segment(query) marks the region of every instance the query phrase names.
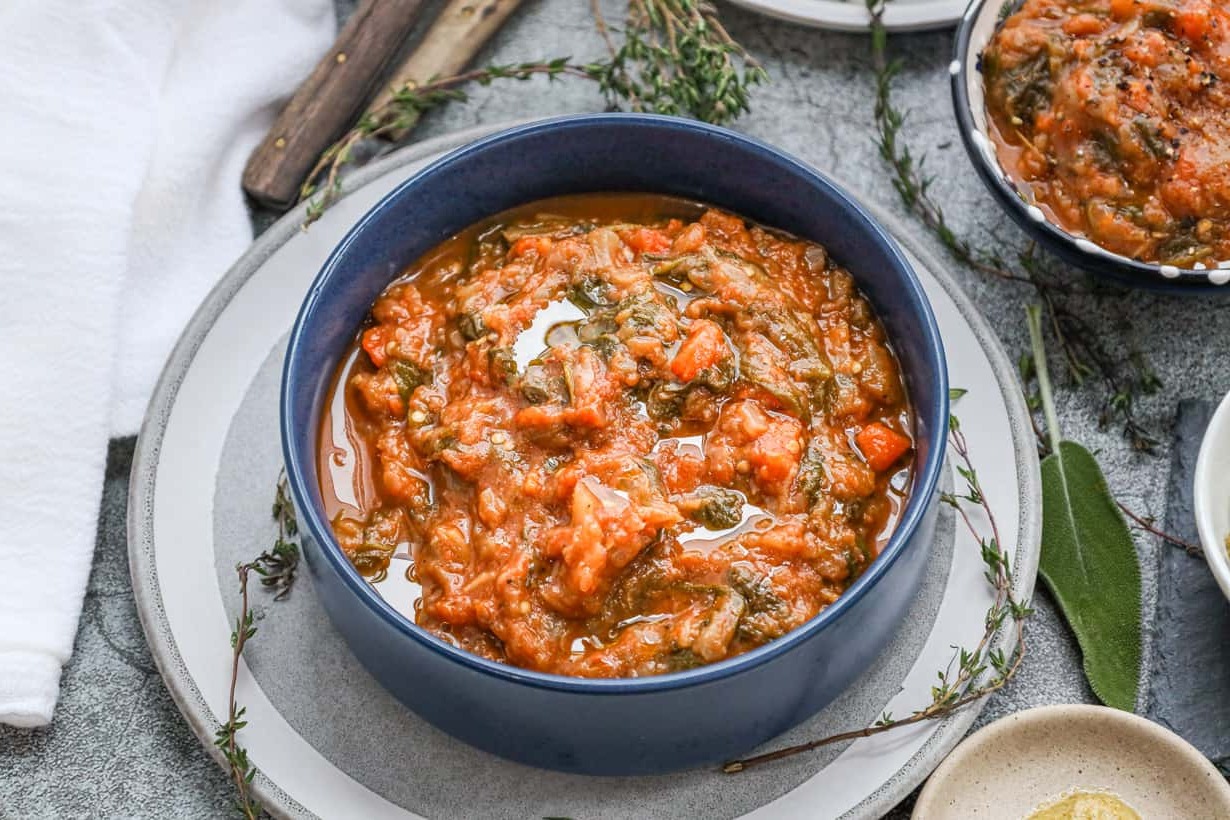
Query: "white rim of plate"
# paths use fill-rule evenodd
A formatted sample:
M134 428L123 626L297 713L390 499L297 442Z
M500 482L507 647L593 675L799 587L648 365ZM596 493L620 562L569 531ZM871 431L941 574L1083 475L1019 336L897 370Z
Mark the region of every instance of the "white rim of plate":
M801 25L830 30L850 32L867 32L870 27L870 16L863 0L729 0L733 4L772 17ZM924 31L954 26L965 11L966 0L899 0L886 4L882 20L888 31Z
M138 612L153 657L176 704L205 747L225 769L225 761L213 742L222 709L214 710L184 660L172 628L160 587L155 549L155 493L159 462L171 413L199 348L238 292L284 244L300 232L307 205L302 203L265 231L207 295L176 344L156 386L139 435L132 466L127 518L130 570ZM1029 416L1014 368L989 325L929 251L910 238L893 217L877 207L858 200L932 274L976 338L1000 390L1012 439L1010 448L1016 459L1017 487L998 502L1017 513L1014 591L1021 601L1032 597L1039 558L1041 532L1040 473ZM914 790L966 733L985 704L978 702L947 718L852 742L829 767L846 757L854 761L906 756L893 775L844 813L844 817L878 817ZM395 152L352 174L343 185L343 196L408 165L439 155L479 138L532 120L473 128L433 138ZM285 751L277 742L259 747L255 742L247 744L258 771L251 790L267 809L279 817L316 816L265 772L276 763L272 750ZM816 804L801 799L809 780L751 813L747 817L813 817ZM241 662L241 698L254 721L279 722L293 733ZM353 781L361 796L371 797L369 816L416 817ZM218 646L229 659L224 630L229 628L218 592ZM907 676L931 678L936 667L920 656ZM316 759L331 767L331 763L310 746L291 755L299 764ZM219 680L205 682L217 702L227 664L218 664ZM990 648L1006 648L1014 636L1005 629ZM900 694L887 705L902 713L918 704L899 702ZM979 569L954 582L979 584ZM966 430L972 440L979 434L977 430Z

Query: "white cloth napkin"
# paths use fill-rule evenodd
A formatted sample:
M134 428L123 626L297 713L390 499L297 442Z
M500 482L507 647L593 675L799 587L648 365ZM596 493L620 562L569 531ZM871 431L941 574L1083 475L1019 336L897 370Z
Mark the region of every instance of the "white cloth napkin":
M50 721L58 694L61 668L70 656L93 550L108 434L135 433L156 377L177 335L206 293L252 239L239 182L243 164L287 97L333 40L335 21L331 0L3 0L0 4L0 723L34 727Z

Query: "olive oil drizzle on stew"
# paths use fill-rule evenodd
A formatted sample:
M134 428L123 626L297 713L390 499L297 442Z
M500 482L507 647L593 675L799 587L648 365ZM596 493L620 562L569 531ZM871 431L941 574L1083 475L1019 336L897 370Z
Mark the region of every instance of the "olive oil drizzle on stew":
M652 675L739 655L798 627L835 600L881 551L903 508L912 481L912 414L888 340L849 276L820 247L691 202L653 195L605 194L558 198L513 209L460 233L414 263L384 292L334 377L318 437L323 502L344 551L387 601L440 638L484 657L549 672L602 677Z

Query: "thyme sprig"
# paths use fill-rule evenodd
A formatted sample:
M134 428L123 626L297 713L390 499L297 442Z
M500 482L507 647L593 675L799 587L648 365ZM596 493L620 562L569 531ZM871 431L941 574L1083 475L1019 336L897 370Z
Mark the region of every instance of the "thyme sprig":
M473 83L484 87L498 80L526 81L539 75L553 81L563 75L591 78L585 67L571 63L567 56L547 61L494 65L418 85L407 84L396 90L386 104L362 117L356 125L325 151L317 161L300 188L300 201L320 194L309 201L304 227L316 221L341 192L340 175L343 169L353 161L355 148L364 140L381 138L401 131L414 123L422 113L452 102L463 102L470 99L462 87Z
M933 179L924 172L925 157L915 158L900 136L907 115L892 104L892 85L902 68L902 61L887 59L887 33L882 20L886 0L865 0L871 17L873 67L875 72L874 118L879 152L892 171L892 184L906 208L928 228L956 260L983 275L1032 287L1042 301L1061 349L1070 379L1079 387L1092 379L1101 385L1100 425L1120 424L1133 450L1152 453L1159 443L1154 433L1141 423L1136 413L1139 396L1157 393L1162 383L1140 352L1132 350L1125 356L1114 356L1110 351L1123 345L1107 345L1093 326L1069 302L1074 296L1092 293L1091 288L1062 283L1057 272L1030 246L1017 256L1014 265L997 252L982 253L954 232L930 190Z
M1027 603L1016 598L1014 576L1008 554L1004 551L997 523L971 458L967 440L956 416L952 415L949 422L949 442L958 459L956 469L965 484L961 493L941 493L941 501L954 509L977 542L985 567L985 577L994 590L994 599L984 618L984 633L973 649L958 648L948 666L937 673L938 683L931 688L931 703L902 718L895 718L887 711L871 725L728 763L723 766L724 773L734 773L836 743L873 736L904 726L945 717L1003 688L1016 675L1025 655L1025 621L1033 611ZM1008 652L990 646L1005 627L1014 631L1015 635ZM970 514L970 510L979 510L987 522L989 533L981 533Z
M235 694L240 659L247 643L256 633L253 613L249 607L248 594L248 577L253 564L238 564L236 570L238 575L241 598L241 609L231 635L232 655L232 664L228 698L228 719L215 733L215 743L221 751L228 765L231 778L236 788L237 806L242 815L249 820L255 820L263 813L260 804L251 796L250 787L256 771L249 758L246 749L239 742L236 734L248 724L245 718L246 708L237 706Z
M251 561L236 565L241 603L231 638L232 653L228 700L228 718L215 733L215 743L225 759L231 779L235 783L238 810L246 820L256 820L264 812L251 793L251 785L257 770L250 761L246 748L239 742L238 733L247 725L246 708L238 705L236 697L240 661L247 644L257 634L256 619L249 601L249 575L254 572L261 577L261 582L273 595L275 601L283 600L290 592L295 580L300 554L299 546L293 539L298 533L297 519L289 497L287 481L284 473L279 476L271 515L278 525L278 535L272 548L264 551Z
M749 110L749 88L767 80L767 72L724 28L713 5L705 0L629 0L623 45L615 48L596 0L591 4L597 25L607 42L611 59L588 66L611 107L626 105L633 111L647 111L670 115L685 115L716 124L725 123Z
M355 159L355 148L366 140L385 138L402 132L427 110L469 99L464 87L470 84L489 85L498 80L524 81L541 75L550 80L571 77L595 81L611 109L689 116L716 124L727 123L749 110L749 88L768 80L765 70L724 28L713 5L707 0L629 0L622 42L617 46L596 2L592 4L596 25L608 46L608 58L591 62L574 62L571 57L489 66L421 84L405 84L385 104L368 114L323 153L300 188L300 200L309 200L304 227L317 220L340 193L340 172Z

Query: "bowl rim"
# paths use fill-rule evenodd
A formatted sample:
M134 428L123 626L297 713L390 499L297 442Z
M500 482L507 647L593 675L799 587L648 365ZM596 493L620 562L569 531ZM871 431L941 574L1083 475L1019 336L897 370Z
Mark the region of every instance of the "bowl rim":
M1208 565L1224 595L1230 600L1230 557L1227 553L1226 539L1230 534L1230 530L1218 530L1215 511L1219 503L1224 508L1230 508L1230 485L1216 482L1214 472L1214 460L1220 457L1230 459L1230 394L1226 394L1212 417L1202 440L1193 480L1193 505L1198 531ZM1223 497L1216 499L1212 495L1218 486L1223 490Z
M952 61L949 67L952 101L962 142L980 178L1020 226L1037 239L1057 250L1061 249L1068 260L1094 272L1109 272L1128 284L1188 292L1216 290L1230 282L1230 260L1207 268L1188 268L1138 261L1106 249L1086 237L1070 232L1051 221L1041 209L1027 201L1026 197L1008 177L996 157L994 165L978 139L989 142L989 136L977 125L968 89L969 72L981 73L982 53L972 51L973 29L990 7L997 15L1007 4L1018 5L1022 0L972 0L957 24Z
M287 480L300 515L299 527L316 539L327 562L362 606L402 635L437 654L485 675L536 688L582 694L639 694L679 689L721 680L754 669L786 653L827 628L875 586L901 556L928 513L944 471L949 415L949 388L946 357L933 309L911 264L883 227L846 191L822 173L789 154L756 139L725 128L675 117L645 114L607 113L552 117L505 129L458 148L409 176L383 197L351 228L329 256L307 290L289 336L280 385L279 426ZM928 397L937 422L929 436L929 462L915 473L914 487L887 546L865 572L836 601L813 618L779 638L746 653L689 670L639 678L587 678L539 672L489 660L449 644L412 621L383 598L344 557L329 526L312 498L320 493L305 480L304 461L316 455L300 453L290 423L293 407L291 385L301 379L297 353L305 341L307 319L313 312L325 284L368 225L429 176L443 172L498 143L551 131L606 127L682 130L738 146L805 178L845 205L866 227L869 238L883 248L895 263L902 289L919 314L925 337L916 341L925 347L923 358L936 362L936 395ZM911 396L916 409L922 397Z

